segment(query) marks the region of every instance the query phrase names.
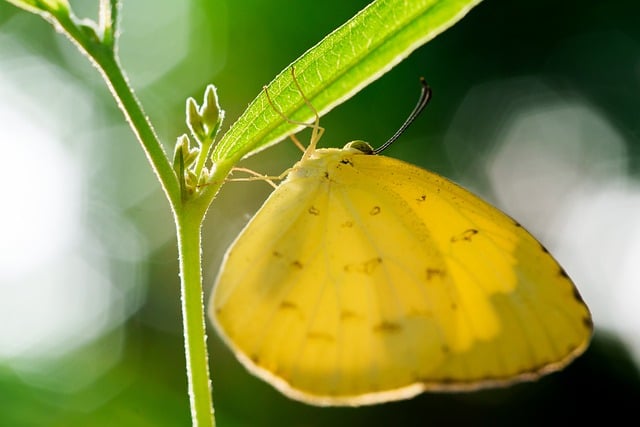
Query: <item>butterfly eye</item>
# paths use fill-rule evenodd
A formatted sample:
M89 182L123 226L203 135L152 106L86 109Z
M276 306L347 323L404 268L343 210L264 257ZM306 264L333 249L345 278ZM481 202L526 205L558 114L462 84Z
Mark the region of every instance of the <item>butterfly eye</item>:
M355 140L348 143L343 147L343 151L357 151L363 154L374 154L373 148L367 142L360 140Z

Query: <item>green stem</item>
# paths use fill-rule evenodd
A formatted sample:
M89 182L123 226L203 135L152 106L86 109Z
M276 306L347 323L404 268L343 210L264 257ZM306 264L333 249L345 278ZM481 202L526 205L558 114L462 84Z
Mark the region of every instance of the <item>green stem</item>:
M211 138L206 139L208 140L203 141L198 156L195 169L195 173L196 177L200 178L203 169L210 153L214 141L215 135Z
M204 427L215 427L209 375L201 267L201 242L200 229L206 207L202 202L196 203L192 200L183 201L178 180L159 140L128 82L119 64L112 45L106 45L93 37L91 32L79 25L67 11L61 10L51 16L56 26L70 38L92 61L102 74L116 101L143 147L144 151L166 194L174 214L177 230L180 261L182 304L188 384L193 426Z
M203 216L200 210L185 210L176 215L178 226L178 244L180 261L181 281L181 292L187 373L193 425L200 427L215 426L208 363L201 266L201 236L200 232Z
M71 16L64 13L54 15L56 25L89 57L99 70L116 101L142 146L146 155L164 190L174 210L181 202L179 183L161 143L129 84L120 66L114 51L111 46L106 46L99 41L91 39L86 32L82 30Z
M106 55L99 63L111 90L120 107L131 126L138 139L142 144L146 155L160 181L163 188L173 208L180 202L180 190L176 176L164 150L149 121L128 83L115 57Z

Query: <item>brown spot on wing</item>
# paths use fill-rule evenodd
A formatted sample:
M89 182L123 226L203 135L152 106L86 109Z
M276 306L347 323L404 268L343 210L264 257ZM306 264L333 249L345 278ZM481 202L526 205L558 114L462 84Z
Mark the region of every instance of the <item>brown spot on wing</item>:
M376 257L361 263L348 264L344 266L344 272L356 272L365 274L369 275L373 273L378 266L378 265L382 264L382 258Z
M374 326L374 332L381 333L397 333L401 331L402 330L402 326L400 324L392 322L387 321L383 321L377 325Z
M311 340L316 340L328 342L333 342L335 341L335 337L329 333L317 331L312 331L307 333L307 338Z
M296 310L298 309L298 305L296 303L289 301L285 300L280 303L279 308L283 310Z
M353 311L349 310L342 310L340 314L340 319L344 321L347 321L354 320L361 317L362 316L358 314Z
M449 377L442 377L438 382L442 384L455 384L456 382L453 378ZM432 378L431 380L428 379L423 382L425 382L430 383L428 382L433 382Z
M561 267L560 266L558 274L562 277L569 280L571 279L569 277L565 270Z
M442 269L436 268L427 268L426 271L426 277L427 281L431 281L432 279L437 277L442 278L444 278L446 274L446 271Z
M474 236L480 232L476 229L467 229L460 234L455 236L451 236L451 242L453 243L461 241L471 242L473 237Z
M573 287L573 294L574 298L584 304L584 301L582 297L577 289L578 288Z

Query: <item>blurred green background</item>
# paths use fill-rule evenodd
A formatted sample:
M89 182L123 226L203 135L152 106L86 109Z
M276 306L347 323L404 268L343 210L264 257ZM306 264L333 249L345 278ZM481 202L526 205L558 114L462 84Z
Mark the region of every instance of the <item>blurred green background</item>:
M597 333L587 353L562 372L508 389L462 394L424 394L411 400L364 408L316 408L290 401L244 371L210 328L209 336L215 407L219 425L292 426L351 425L535 425L576 424L602 414L610 420L635 415L640 396L640 186L637 178L640 171L640 4L636 1L525 1L489 0L372 85L322 119L326 132L320 145L338 147L355 138L379 145L396 130L415 103L419 91L418 76L424 76L435 91L430 107L387 153L444 174L489 199L533 231L567 269L593 312ZM181 327L176 245L170 212L140 149L98 75L70 43L39 18L0 1L0 127L2 143L0 257L0 426L190 426ZM194 0L182 2L123 1L120 57L133 85L167 147L184 131L184 101L189 95L200 99L208 82L217 85L229 125L274 75L369 2L360 0L319 2ZM208 214L203 237L207 296L225 249L270 192L270 186L259 182L226 184ZM246 160L244 166L276 175L297 161L301 153L288 141ZM79 15L96 17L96 1L72 1Z

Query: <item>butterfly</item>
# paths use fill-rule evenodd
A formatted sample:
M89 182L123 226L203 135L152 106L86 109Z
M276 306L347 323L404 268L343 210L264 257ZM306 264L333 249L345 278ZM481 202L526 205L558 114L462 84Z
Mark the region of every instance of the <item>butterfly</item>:
M315 147L323 129L314 123L311 144L228 249L210 298L209 315L221 336L248 370L290 397L314 405L364 405L409 398L424 391L463 391L511 384L561 369L587 348L593 328L590 312L564 269L558 264L544 246L512 218L448 179L403 161L377 154L400 135L429 102L431 91L424 81L420 101L401 129L377 151L363 141L353 141L341 149Z

